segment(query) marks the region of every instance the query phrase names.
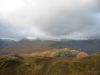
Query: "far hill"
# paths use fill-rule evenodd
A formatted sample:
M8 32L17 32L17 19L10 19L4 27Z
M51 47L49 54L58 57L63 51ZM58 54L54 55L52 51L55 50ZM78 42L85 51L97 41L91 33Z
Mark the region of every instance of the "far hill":
M100 40L95 39L93 40L62 40L58 41L50 40L38 40L40 39L34 40L23 39L17 42L6 46L2 49L0 50L0 54L12 54L27 53L31 53L35 51L42 51L48 49L46 50L50 49L49 50L53 49L57 48L55 49L63 48L67 48L77 50L83 50L87 52L88 53L93 54L97 52L100 52Z
M4 48L15 43L16 41L9 39L0 39L0 48Z
M17 54L22 53L30 53L37 50L40 51L41 50L48 49L52 48L49 46L53 44L57 42L56 41L46 40L32 40L24 39L20 41L18 41L18 42L13 44L13 45L8 46L2 49L1 48L2 52L0 52L2 54L14 54L19 53Z
M98 52L100 52L100 40L98 39L94 39L92 40L65 40L59 41L54 44L50 45L53 47L58 48L66 48L66 47L71 49L80 50L84 50L89 53L93 53L91 54Z

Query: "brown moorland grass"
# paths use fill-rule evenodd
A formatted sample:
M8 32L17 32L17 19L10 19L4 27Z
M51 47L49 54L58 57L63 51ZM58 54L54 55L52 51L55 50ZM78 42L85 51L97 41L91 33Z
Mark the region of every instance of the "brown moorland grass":
M96 54L96 55L80 58L68 58L58 57L60 58L45 57L35 56L37 57L33 56L25 56L13 55L1 56L0 59L0 75L100 75L100 54Z

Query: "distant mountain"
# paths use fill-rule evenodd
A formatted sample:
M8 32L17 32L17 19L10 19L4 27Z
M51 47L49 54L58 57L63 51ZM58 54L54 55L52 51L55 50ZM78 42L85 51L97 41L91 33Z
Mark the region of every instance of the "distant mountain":
M0 49L3 48L4 48L11 45L15 43L15 41L10 39L0 39Z
M95 39L93 40L64 40L57 42L56 43L51 45L52 47L57 48L65 48L66 47L72 49L79 50L83 50L89 53L93 53L100 52L100 40L99 39Z
M40 39L35 40L23 39L15 43L12 41L8 41L7 43L7 40L5 45L2 41L1 45L2 49L0 50L0 54L12 54L16 53L14 54L18 53L16 54L23 53L31 53L35 51L39 51L48 50L54 49L57 48L55 49L64 48L68 48L74 50L84 50L85 52L92 53L92 54L98 52L100 52L100 40L95 39L93 40L62 40L58 41L50 40L38 40Z
M18 54L21 53L30 53L34 51L38 50L38 51L47 49L52 48L49 46L55 43L55 41L49 40L33 40L23 39L19 41L18 42L13 44L13 45L8 46L2 49L1 55L2 54L7 54L11 53L9 54L18 53Z

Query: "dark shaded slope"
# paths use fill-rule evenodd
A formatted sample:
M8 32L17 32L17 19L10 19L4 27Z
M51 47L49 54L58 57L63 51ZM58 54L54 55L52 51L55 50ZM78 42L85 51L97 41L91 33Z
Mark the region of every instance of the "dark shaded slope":
M100 51L100 40L68 40L70 41L65 41L55 42L57 43L50 45L55 48L55 47L58 48L63 48L67 47L68 48L78 50L76 49L84 50L89 53L95 53Z
M15 43L15 41L14 40L6 39L0 39L0 48L4 48Z

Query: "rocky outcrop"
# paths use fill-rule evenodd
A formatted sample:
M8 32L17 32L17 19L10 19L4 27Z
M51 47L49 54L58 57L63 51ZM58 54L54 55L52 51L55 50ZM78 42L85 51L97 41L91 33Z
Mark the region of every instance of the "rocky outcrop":
M64 49L57 49L45 50L42 52L37 52L30 54L33 56L38 56L51 57L84 57L88 56L88 53L85 52L81 50L71 50L67 48L62 48Z

